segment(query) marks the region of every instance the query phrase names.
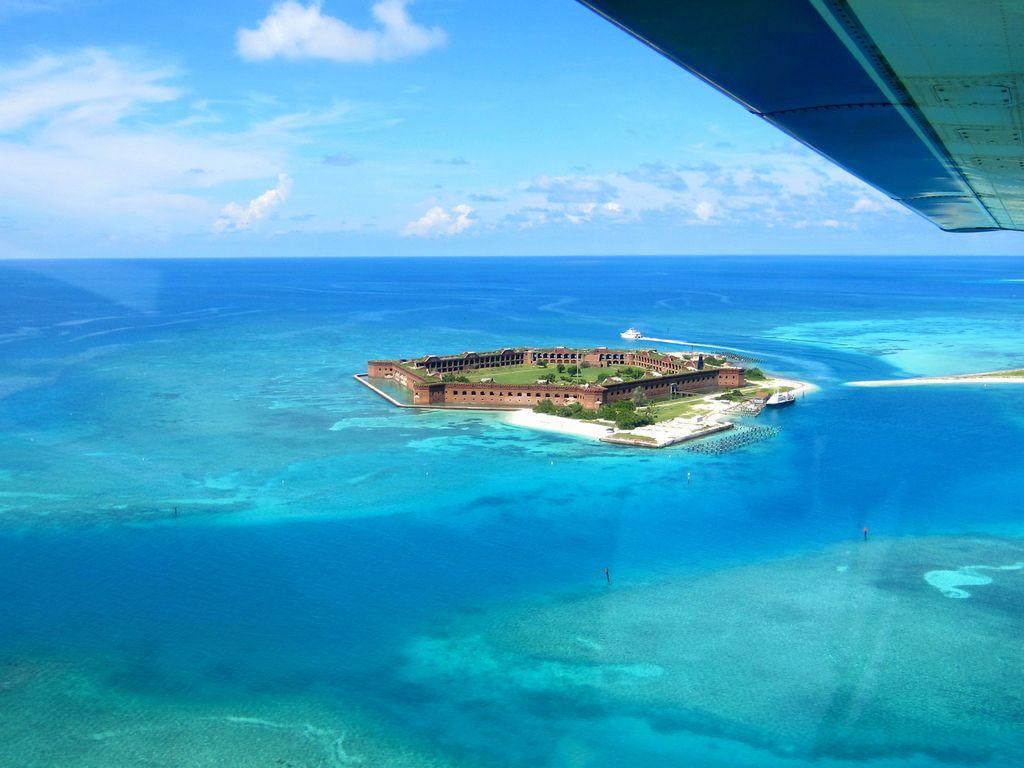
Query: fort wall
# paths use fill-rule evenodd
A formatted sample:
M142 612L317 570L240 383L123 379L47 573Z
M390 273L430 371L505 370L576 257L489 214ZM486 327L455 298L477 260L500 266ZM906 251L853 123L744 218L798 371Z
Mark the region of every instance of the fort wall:
M659 354L653 350L642 351L599 348L586 350L558 347L550 349L507 349L481 354L472 352L449 356L428 356L411 360L374 360L367 362L368 377L394 380L412 392L414 405L429 407L459 406L505 408L532 407L544 400L550 400L557 406L578 402L588 409L596 409L602 404L631 398L638 389L649 399L666 397L674 394L704 390L738 388L745 384L744 369L729 367L697 371L687 368L687 360ZM659 372L662 376L632 381L579 385L529 384L515 385L486 382L444 382L416 372L422 368L437 376L481 368L496 368L540 363L577 365L585 363L592 367L636 366Z
M367 363L367 375L372 378L385 378L394 380L410 389L416 384L426 382L424 378L402 366L398 361L374 360Z
M603 395L603 387L593 385L586 387L547 385L522 385L446 383L444 387L443 400L444 404L457 404L500 407L531 407L548 398L557 406L578 402L588 409L595 409L605 402Z
M638 388L645 398L650 399L669 396L678 393L729 387L732 388L743 385L722 382L743 381L743 369L721 368L663 376L656 378L602 385L606 395L606 402L612 402L631 398Z

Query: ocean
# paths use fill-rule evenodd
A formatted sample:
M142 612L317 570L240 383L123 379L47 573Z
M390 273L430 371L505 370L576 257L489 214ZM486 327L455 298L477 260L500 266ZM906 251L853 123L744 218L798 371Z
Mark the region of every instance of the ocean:
M846 381L1019 368L1024 360L1024 258L584 258L90 261L0 263L0 766L878 766L1015 766L1024 763L1024 478L1024 385L852 389ZM819 385L791 409L764 412L755 422L781 428L773 438L720 456L626 448L505 425L495 413L398 410L351 378L371 359L527 345L628 345L617 335L631 325L651 336L738 348L765 369ZM942 579L964 585L964 598L935 587Z

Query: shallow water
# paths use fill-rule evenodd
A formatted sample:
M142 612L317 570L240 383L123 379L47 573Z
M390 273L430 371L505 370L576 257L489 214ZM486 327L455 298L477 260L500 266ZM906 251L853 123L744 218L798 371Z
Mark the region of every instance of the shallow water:
M1013 566L992 568L987 588L958 601L931 589L925 574L932 565L978 558L1012 563L1024 553L1024 546L997 539L927 537L844 544L813 554L694 575L671 575L652 582L568 594L461 619L445 632L411 642L403 674L424 687L444 690L435 717L464 718L472 702L498 696L522 731L559 724L558 743L576 739L578 725L629 718L665 734L690 734L700 752L723 740L747 745L748 753L730 754L727 764L758 766L853 761L914 753L937 764L1019 764L1024 758L1024 739L1018 728L1024 716L1024 653L1017 639L1024 626L1024 581ZM638 750L636 763L657 765L671 755L671 742L652 741L645 752ZM604 754L612 754L620 737L613 724L606 732ZM615 764L607 757L593 759L596 764ZM496 733L487 746L501 748ZM543 747L533 759L543 761Z
M362 765L580 765L849 763L869 758L879 765L983 764L999 727L998 761L1021 746L1019 697L995 687L1018 652L1020 616L1006 607L1024 571L980 571L992 584L966 587L971 599L950 600L923 578L926 572L1012 564L1024 558L1003 556L1021 534L1021 484L1016 457L1024 437L1024 388L853 390L844 381L1017 367L1023 354L1021 260L528 259L470 260L9 264L0 267L6 301L0 308L0 594L0 708L9 765L178 765L251 764ZM773 439L721 456L632 450L508 426L489 414L412 412L392 407L351 378L371 358L536 343L619 344L618 331L632 324L652 335L752 349L767 369L812 380L823 388L785 412L765 413L757 421L782 427ZM793 563L823 563L865 526L900 578L882 587L845 563L858 590L826 580L801 581ZM857 677L856 695L800 696L796 684L847 685L811 663L828 646L845 655L867 647L892 675ZM757 672L716 655L732 634L774 638L778 661ZM684 639L668 631L689 614L664 596L697 594L722 595L702 607L707 628ZM865 599L880 607L895 594L888 632L834 602ZM620 658L594 638L630 621L645 628ZM922 682L947 671L952 656L965 676L956 692L929 692ZM832 633L791 635L793 601ZM792 730L765 728L763 710L784 701ZM742 605L786 582L785 600L744 612ZM987 534L979 551L956 552L966 534ZM909 657L890 632L915 627ZM952 705L967 708L957 728Z

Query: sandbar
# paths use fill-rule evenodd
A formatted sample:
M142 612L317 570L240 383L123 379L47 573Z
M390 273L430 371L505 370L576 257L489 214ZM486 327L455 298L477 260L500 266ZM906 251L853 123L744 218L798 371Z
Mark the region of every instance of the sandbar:
M1004 384L1024 384L1024 372L1014 370L1012 371L996 371L992 372L932 377L915 377L902 379L853 381L845 383L847 386L860 387L889 387L935 385Z

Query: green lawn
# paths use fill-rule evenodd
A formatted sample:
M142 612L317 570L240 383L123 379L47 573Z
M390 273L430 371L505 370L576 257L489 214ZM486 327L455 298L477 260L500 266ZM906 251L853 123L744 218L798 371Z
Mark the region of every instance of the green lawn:
M702 399L695 397L683 397L678 399L656 402L652 403L657 415L657 421L664 421L681 416L690 416L696 414L698 408L702 403Z
M532 365L520 365L495 368L483 368L462 373L474 382L478 382L484 378L491 378L495 383L504 384L533 384L539 379L546 379L550 382L568 386L576 381L585 382L596 382L597 376L601 373L610 373L609 369L593 367L589 368L581 368L578 376L574 377L572 383L563 379L566 374L559 374L556 366L541 367ZM557 382L551 381L554 376L560 377Z

